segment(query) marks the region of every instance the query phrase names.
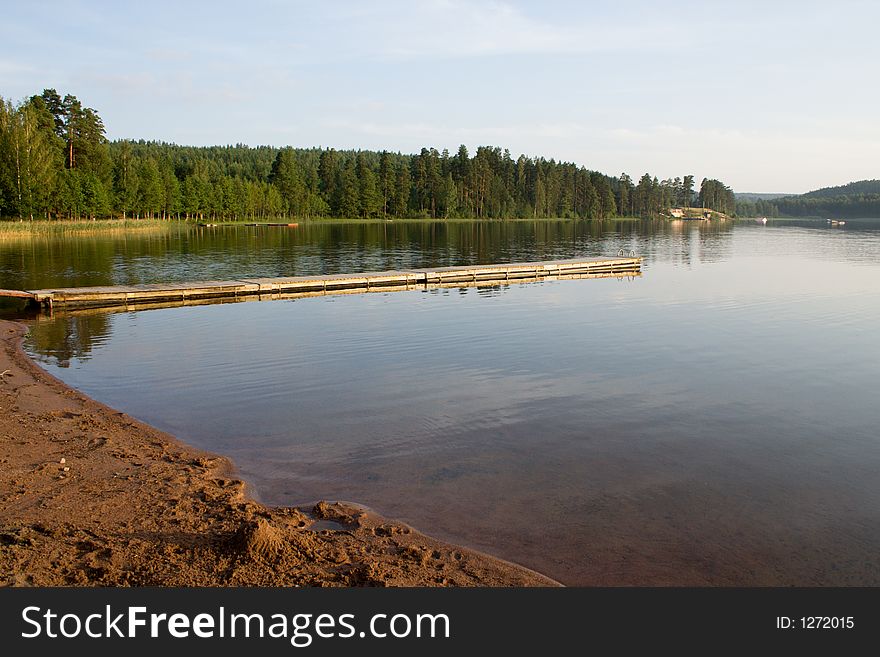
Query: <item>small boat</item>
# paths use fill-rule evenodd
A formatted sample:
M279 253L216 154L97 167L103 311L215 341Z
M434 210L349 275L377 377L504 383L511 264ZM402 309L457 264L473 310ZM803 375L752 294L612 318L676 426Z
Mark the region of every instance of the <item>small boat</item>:
M831 226L840 226L845 225L846 222L841 220L836 220L830 219L832 220L828 220Z
M766 224L768 220L767 217L761 217L757 219L756 218L756 223Z

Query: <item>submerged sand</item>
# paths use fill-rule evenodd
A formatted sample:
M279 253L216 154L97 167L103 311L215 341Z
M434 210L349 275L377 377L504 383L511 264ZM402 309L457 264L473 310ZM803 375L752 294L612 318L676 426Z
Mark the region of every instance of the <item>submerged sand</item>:
M307 507L267 507L252 500L228 460L185 445L173 437L95 401L63 384L33 363L20 348L26 326L0 320L0 584L20 586L295 586L557 586L554 580L502 560L430 538L401 523L387 520L350 503L323 502Z

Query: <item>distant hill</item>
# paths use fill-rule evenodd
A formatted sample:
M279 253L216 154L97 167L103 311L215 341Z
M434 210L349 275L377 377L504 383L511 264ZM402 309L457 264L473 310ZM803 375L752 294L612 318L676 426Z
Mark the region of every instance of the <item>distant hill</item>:
M800 196L806 198L830 198L844 196L871 195L880 194L880 180L865 180L854 182L839 186L823 188L806 193Z
M746 201L771 200L788 196L793 196L792 194L782 193L762 193L740 192L736 192L735 197L736 201Z
M737 216L746 216L836 217L859 218L880 217L880 180L862 180L835 187L823 188L799 195L763 195L737 194Z

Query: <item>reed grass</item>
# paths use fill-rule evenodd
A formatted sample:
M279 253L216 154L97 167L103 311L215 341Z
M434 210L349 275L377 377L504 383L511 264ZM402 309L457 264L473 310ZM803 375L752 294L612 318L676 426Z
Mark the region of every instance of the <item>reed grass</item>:
M4 220L0 221L0 238L39 237L66 234L88 235L93 234L111 234L127 232L162 232L174 226L179 222L145 219L137 220L100 219L98 220Z

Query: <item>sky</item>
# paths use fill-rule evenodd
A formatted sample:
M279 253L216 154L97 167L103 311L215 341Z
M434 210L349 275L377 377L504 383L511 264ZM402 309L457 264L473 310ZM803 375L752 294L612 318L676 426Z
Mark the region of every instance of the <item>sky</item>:
M661 179L687 175L720 179L737 191L798 193L860 179L880 178L880 92L875 65L880 61L880 1L655 2L623 0L608 2L541 2L444 0L369 2L266 1L233 2L65 2L6 2L0 23L0 96L16 101L48 88L75 95L104 119L109 138L153 139L191 145L247 143L417 152L424 146L455 151L460 144L501 146L513 153L571 161L611 175L652 173Z

